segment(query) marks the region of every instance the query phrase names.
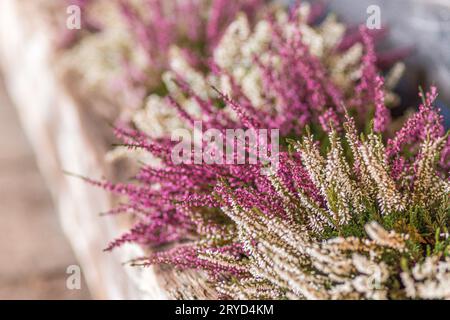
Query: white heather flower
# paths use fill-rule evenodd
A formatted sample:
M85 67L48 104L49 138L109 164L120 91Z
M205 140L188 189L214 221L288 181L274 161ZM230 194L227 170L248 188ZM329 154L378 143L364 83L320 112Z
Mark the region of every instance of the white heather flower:
M416 164L417 170L416 178L414 182L412 202L422 204L428 207L436 201L440 200L443 196L448 195L447 187L447 183L438 176L435 171L434 168L435 163L447 140L447 137L442 137L434 141L428 139L422 144L419 159Z
M442 262L438 256L431 256L426 258L424 262L414 266L411 272L404 272L401 274L401 278L406 288L406 292L409 298L434 299L450 299L450 258L446 257Z
M108 152L105 156L105 160L108 162L113 163L119 160L124 159L133 159L137 161L153 167L158 168L162 167L161 159L154 156L152 154L141 149L137 149L135 148L131 149L125 146L119 146Z
M169 61L171 69L175 74L182 75L183 79L189 84L191 89L197 94L205 100L208 96L209 86L207 82L203 76L188 63L178 47L174 46L169 50ZM167 75L164 79L168 79ZM167 81L172 81L171 79Z
M401 252L405 250L405 241L408 238L404 235L398 234L393 231L388 232L382 227L377 223L373 221L369 223L364 227L369 237L378 245L395 249Z
M145 108L135 113L133 120L137 127L148 135L153 138L160 138L171 134L176 129L185 127L183 121L179 118L176 110L172 107L167 105L165 99L153 94L147 100Z
M380 205L382 214L388 214L394 210L401 211L405 209L405 201L403 196L397 189L395 183L390 175L388 171L388 165L384 157L384 147L381 142L380 139L373 134L370 134L365 142L361 143L359 147L363 159L368 172L375 183L377 187L377 199Z

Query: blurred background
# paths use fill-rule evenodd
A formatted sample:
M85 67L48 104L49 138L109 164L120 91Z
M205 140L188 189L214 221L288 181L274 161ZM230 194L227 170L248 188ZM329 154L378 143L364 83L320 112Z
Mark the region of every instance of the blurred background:
M5 90L4 83L0 77L0 299L89 299L90 295L86 286L83 281L80 290L68 290L66 286L67 274L67 267L78 263L68 241L63 233L53 206L49 191L38 169L32 149L22 129L15 109Z
M90 156L86 141L95 141L95 119L82 109L69 112L73 120L58 112L56 107L77 105L83 100L69 99L59 90L58 83L50 80L48 74L52 74L52 48L46 38L52 38L51 26L43 15L29 13L37 7L44 8L60 0L1 0L0 9L0 299L64 299L125 298L134 297L119 262L102 252L106 242L118 234L116 229L96 215L109 207L109 203L104 194L86 188L62 175L62 170L70 166L71 170L84 173L97 172L102 154L108 146L96 148L97 156ZM415 93L418 85L436 84L440 90L440 105L449 124L450 84L450 0L330 0L329 9L335 11L353 26L364 22L367 17L367 6L380 5L383 24L389 27L390 34L385 46L414 47L414 52L407 60L407 70L405 78L398 89L405 105L414 105L417 101L417 95L411 96L409 92ZM80 290L69 290L66 285L68 265L83 265ZM83 161L74 163L72 154L62 154L67 146L79 146L74 155L83 154ZM78 137L80 126L89 127L83 137ZM111 286L110 279L124 284ZM61 18L66 12L59 12ZM89 224L99 224L91 228ZM28 7L32 1L34 7Z
M450 69L450 0L338 0L329 2L332 10L336 12L346 21L353 23L364 23L367 16L367 8L371 5L378 5L381 9L381 15L382 25L387 27L389 31L388 38L384 45L393 48L412 48L412 54L405 60L407 68L405 75L397 90L402 98L402 104L409 107L418 104L417 95L412 96L407 92L414 93L419 85L426 88L432 85L437 85L439 92L438 104L446 118L446 127L450 128Z

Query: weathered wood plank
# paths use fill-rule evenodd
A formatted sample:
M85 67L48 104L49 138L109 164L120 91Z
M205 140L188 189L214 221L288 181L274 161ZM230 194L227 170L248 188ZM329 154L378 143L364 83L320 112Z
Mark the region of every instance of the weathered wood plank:
M64 170L96 178L108 176L110 169L104 161L104 156L109 144L97 133L98 126L95 115L79 104L79 100L57 76L53 67L56 57L54 47L55 31L54 18L49 13L48 1L1 0L0 5L0 66L4 75L7 89L16 106L22 123L37 156L39 166L51 191L64 230L82 266L82 270L94 298L103 299L166 298L166 294L156 276L153 268L140 269L122 266L123 262L139 254L140 249L129 245L111 255L102 251L109 241L119 235L127 225L127 221L99 217L98 213L111 209L112 203L110 196L102 190L90 186L80 180L64 175Z

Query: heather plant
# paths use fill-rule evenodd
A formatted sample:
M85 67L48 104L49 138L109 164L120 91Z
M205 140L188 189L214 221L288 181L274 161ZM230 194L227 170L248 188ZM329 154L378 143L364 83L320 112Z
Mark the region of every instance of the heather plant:
M208 55L230 22L234 19L238 12L248 15L250 21L254 20L261 12L263 0L241 0L235 1L213 0L187 0L181 1L165 0L67 0L67 5L78 5L81 11L82 30L65 30L61 41L64 49L63 68L76 71L82 79L84 93L93 93L97 96L103 93L105 99L122 110L121 120L127 121L132 111L140 107L144 98L151 93L164 94L166 90L161 80L161 73L168 68L168 51L174 44L183 47L182 54L194 65L200 67L199 62L207 61ZM111 99L109 93L112 89L116 94L115 99ZM115 114L111 118L115 119Z
M443 134L441 119L432 105L437 93L433 88L418 111L393 138L384 143L383 137L372 130L367 134L359 135L353 118L347 115L342 133L331 127L327 140L318 143L310 132L301 139L289 141L292 150L280 153L280 167L267 175L261 175L258 166L235 166L230 170L214 165L172 166L168 164L158 170L145 165L137 177L139 184L113 185L107 183L103 186L128 197L131 201L122 209L134 210L140 220L131 232L114 242L110 248L130 241L152 246L156 250L159 244L178 243L172 247L135 261L136 266L162 263L207 271L212 284L224 298L245 299L395 299L416 298L449 299L450 295L449 224L450 220L448 172L442 176L437 166L442 151L448 143L448 134ZM167 158L170 149L150 142L136 133L118 131L130 144L145 149L162 158ZM418 138L411 122L419 118L427 119L421 125L423 135ZM407 148L392 152L398 142L416 140ZM406 157L412 165L398 169L396 161Z
M134 113L133 122L138 129L155 139L170 137L173 130L183 127L193 119L203 121L206 128L234 128L236 124L236 113L242 113L255 126L268 129L279 128L283 136L296 136L302 133L307 123L327 131L330 123L334 123L338 131L344 117L343 103L357 116L358 128L367 125L365 119L375 113L376 128L378 132L384 131L390 120L390 114L386 107L394 106L398 99L390 90L396 85L403 68L402 64L397 64L388 74L386 84L376 77L380 64L391 65L400 56L379 54L375 50L375 42L382 37L385 31L349 30L331 14L321 22L316 21L321 8L302 4L289 11L282 7L267 10L267 17L252 24L243 13L227 28L221 39L214 48L207 72L195 67L177 46L172 46L169 52L169 70L162 75L163 84L167 92L167 97L155 94L148 96L145 108ZM109 155L111 159L124 154L122 147ZM234 103L223 104L224 96L232 99Z
M384 59L375 53L374 38L380 35L363 29L345 34L345 27L332 16L316 24L309 6L303 5L288 13L281 9L252 25L244 15L238 15L212 50L213 61L201 67L188 61L180 48L170 48L170 71L163 75L168 96L151 95L145 109L133 118L138 129L119 127L114 131L124 144L121 150L140 150L145 156L134 182L122 184L92 182L125 197L126 201L110 213L131 212L136 223L130 231L109 245L109 250L128 242L137 243L149 249L149 255L135 260L134 265L167 264L183 269L196 269L206 273L211 284L223 298L250 299L359 299L450 298L449 219L448 135L444 132L441 115L433 106L437 93L435 88L423 95L423 102L419 109L394 136L389 134L390 114L387 105L396 99L389 90L399 75L395 68L385 81L376 67ZM278 167L268 169L264 163L248 164L219 164L173 163L172 152L176 144L171 137L172 130L182 127L192 129L196 121L201 121L205 129L216 129L223 134L228 129L279 129L282 136ZM273 141L269 140L266 147L273 152ZM203 141L195 141L200 149L206 147ZM247 153L255 147L245 143Z

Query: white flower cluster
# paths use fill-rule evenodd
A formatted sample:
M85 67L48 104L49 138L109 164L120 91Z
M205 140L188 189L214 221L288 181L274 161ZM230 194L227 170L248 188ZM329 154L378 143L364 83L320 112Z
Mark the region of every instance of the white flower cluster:
M296 144L306 170L326 203L326 208L301 192L297 194L290 192L276 173L272 172L269 179L282 201L287 218L269 217L258 209L246 210L233 199L231 205L224 205L222 210L237 226L236 241L244 244L248 259L238 260L211 251L201 257L220 265L247 270L250 275L241 281L223 282L218 285L218 292L234 298L259 299L263 298L316 299L378 299L399 298L450 299L450 259L441 251L432 253L421 262L420 258L408 259L415 254L409 242L424 241L411 224L405 227L404 232L388 231L378 222L369 219L362 230L367 236L339 236L328 239L325 235L326 230L335 230L339 235L343 228L354 223L370 212L381 221L387 216L397 220L397 225L401 226L402 217L407 217L420 208L425 211L427 224L442 223L442 219L448 219L448 202L441 195L448 192L445 180L436 175L432 160L426 165L431 167L426 171L428 176L437 179L432 189L420 189L421 198L416 198L415 191L405 190L401 193L388 175L383 144L372 135L364 139L354 137L355 127L350 119L346 124L348 143L356 154L351 157L360 163L353 173L335 131L329 134L331 145L326 160L322 157L311 136L305 137L302 143ZM440 148L429 148L429 142L423 142L420 162L436 159ZM364 190L366 183L372 184L372 191ZM438 232L437 247L441 238L448 239ZM232 190L224 186L232 200ZM420 199L436 199L428 202ZM443 243L445 252L449 247Z

